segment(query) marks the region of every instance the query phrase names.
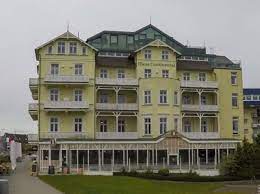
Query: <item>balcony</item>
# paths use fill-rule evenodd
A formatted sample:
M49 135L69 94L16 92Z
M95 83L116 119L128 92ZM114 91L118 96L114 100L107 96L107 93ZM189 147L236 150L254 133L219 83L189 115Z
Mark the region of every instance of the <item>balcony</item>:
M255 118L260 117L260 114L256 113L252 113L252 117Z
M181 87L194 88L218 88L218 83L215 81L200 81L196 80L188 81L182 80L181 83Z
M96 84L99 85L113 85L130 86L137 86L138 84L138 79L132 78L114 78L116 79L110 78L96 78Z
M181 132L181 134L188 138L193 139L215 139L220 138L220 136L218 132Z
M96 132L96 139L137 139L138 137L138 133L136 132Z
M206 112L217 112L218 110L218 105L197 105L187 104L183 104L182 107L182 111L186 111L199 112L197 111Z
M86 139L87 137L87 135L85 131L81 132L41 132L40 135L40 139Z
M30 78L29 81L29 87L32 93L32 97L34 100L38 100L38 78Z
M252 126L252 128L260 128L260 123L253 123Z
M48 101L44 103L44 109L47 109L55 111L85 111L89 108L89 104L85 101Z
M136 111L138 110L138 106L137 103L121 103L123 104L119 103L118 104L112 103L96 103L96 109L103 110L121 110Z
M36 103L30 103L28 109L30 115L34 121L37 120L38 120L38 104Z
M85 84L89 82L89 80L88 76L80 75L46 75L45 79L44 80L45 83L50 84L65 84L63 83L70 84Z

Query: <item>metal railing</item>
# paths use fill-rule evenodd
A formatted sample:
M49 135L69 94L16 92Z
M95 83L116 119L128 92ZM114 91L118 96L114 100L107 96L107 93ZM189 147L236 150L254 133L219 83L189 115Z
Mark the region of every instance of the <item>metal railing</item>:
M185 132L181 131L183 132L179 132L183 135L188 138L195 139L215 139L220 137L219 133L217 132Z
M138 79L132 78L113 78L115 79L111 78L96 78L96 84L105 85L125 85L134 86L138 85Z
M119 104L111 103L96 103L96 109L109 110L138 110L138 106L137 103L117 103Z
M199 105L187 104L183 104L182 106L182 110L185 111L206 111L204 112L211 111L218 111L218 105Z
M64 83L85 83L89 82L89 80L88 76L82 75L46 75L45 79L44 80L45 82Z
M181 83L181 87L191 87L206 88L218 88L218 83L215 81L206 81L192 80L188 81L182 80Z
M96 139L137 139L138 137L138 133L136 132L96 132Z
M89 104L85 101L48 101L44 103L44 108L47 109L85 109L89 108Z
M79 132L61 132L57 131L59 132L40 132L40 136L39 134L40 139L61 139L65 138L64 139L68 138L75 139L86 139L87 137L87 135L85 131Z

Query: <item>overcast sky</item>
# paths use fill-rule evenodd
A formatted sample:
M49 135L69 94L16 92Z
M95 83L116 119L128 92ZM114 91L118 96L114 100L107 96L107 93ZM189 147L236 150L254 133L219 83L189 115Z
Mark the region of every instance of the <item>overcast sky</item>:
M260 0L161 0L74 0L1 0L0 11L0 70L1 74L0 79L0 129L8 129L12 131L27 131L36 132L37 128L37 123L32 121L28 113L28 103L33 102L28 84L29 77L36 77L36 63L34 49L38 46L52 38L66 31L67 22L70 22L70 31L75 34L80 33L80 38L85 39L103 30L113 30L134 31L148 24L151 15L152 20L152 24L184 44L188 41L191 46L203 46L205 42L207 48L212 48L218 54L225 55L232 59L240 59L242 62L244 83L244 87L260 87L260 62L259 58L260 52Z

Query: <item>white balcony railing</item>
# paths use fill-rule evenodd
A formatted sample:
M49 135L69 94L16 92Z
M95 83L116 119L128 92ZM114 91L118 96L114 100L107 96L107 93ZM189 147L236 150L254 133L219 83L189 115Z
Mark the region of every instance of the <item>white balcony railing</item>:
M138 133L136 132L96 132L96 139L137 139L138 137Z
M254 128L260 128L260 123L253 123L252 126Z
M71 84L76 83L85 83L89 82L89 80L88 76L80 75L46 75L45 79L44 80L45 82L54 83L73 83Z
M87 102L85 101L48 101L44 103L44 108L47 109L85 109L89 108L89 106Z
M182 106L182 110L185 111L206 111L204 112L213 111L218 111L218 105L197 105L183 104Z
M114 78L116 79L108 78L96 78L96 84L105 85L123 85L134 86L138 85L138 79L132 78Z
M138 106L137 103L121 103L123 104L117 103L119 104L111 103L96 103L96 109L107 110L138 110Z
M218 83L215 81L202 81L194 80L190 81L192 80L188 81L182 80L181 83L181 87L189 87L204 88L218 88Z
M29 103L29 105L28 110L31 111L37 111L38 109L38 104L36 103Z
M37 87L38 83L38 78L29 78L29 86L32 87Z
M215 139L220 137L219 133L217 132L181 132L181 134L188 138L193 139Z
M75 139L86 139L87 137L87 136L86 132L82 131L83 132L41 132L40 135L40 139L61 139L65 138L64 139L68 138Z

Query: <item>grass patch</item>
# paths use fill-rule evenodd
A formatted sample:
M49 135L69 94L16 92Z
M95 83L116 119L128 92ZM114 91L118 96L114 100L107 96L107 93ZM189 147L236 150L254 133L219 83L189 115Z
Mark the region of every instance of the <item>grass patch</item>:
M220 183L180 183L165 181L149 180L131 177L119 176L113 176L109 177L103 176L80 176L76 175L74 176L40 176L40 179L48 184L65 193L66 194L212 194L214 190L216 190L224 185ZM239 193L225 193L221 192L215 194L241 194Z

